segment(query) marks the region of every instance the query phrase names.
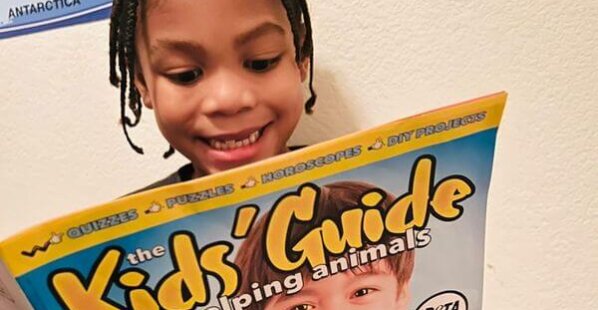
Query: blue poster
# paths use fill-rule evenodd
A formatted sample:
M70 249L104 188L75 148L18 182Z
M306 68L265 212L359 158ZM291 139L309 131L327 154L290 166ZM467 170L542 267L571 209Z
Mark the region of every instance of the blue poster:
M22 35L67 26L76 24L90 22L106 18L110 15L112 0L37 0L2 0L0 3L0 39Z

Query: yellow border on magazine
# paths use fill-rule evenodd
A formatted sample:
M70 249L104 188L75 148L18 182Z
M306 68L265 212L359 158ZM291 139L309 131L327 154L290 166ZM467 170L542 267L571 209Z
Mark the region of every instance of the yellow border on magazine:
M247 200L301 184L307 180L315 180L396 156L402 154L498 127L506 100L507 93L502 92L399 120L380 126L279 156L258 164L253 164L214 175L133 195L48 222L27 230L0 243L0 257L16 277L20 276L50 262L96 245L201 212L241 203ZM271 172L331 153L358 146L362 146L362 153L358 156L313 169L274 181L241 190L240 186L252 177L258 180L263 173ZM60 243L41 251L33 257L22 256L22 251L30 250L37 245L49 244L49 237L54 234L65 233L69 228L136 208L139 218L112 228L102 229L76 239L71 239L64 235ZM482 121L388 147L382 148L374 152L368 152L367 148L381 137L387 137L419 128L481 112L487 113ZM161 202L172 197L197 192L231 183L235 185L234 193L178 207L170 208L156 214L145 214L145 210L155 202Z

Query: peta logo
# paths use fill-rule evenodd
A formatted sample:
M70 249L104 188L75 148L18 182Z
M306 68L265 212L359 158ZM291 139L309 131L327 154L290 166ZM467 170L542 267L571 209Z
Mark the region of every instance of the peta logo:
M446 291L435 294L423 302L416 310L468 310L468 305L466 297L461 293L457 291Z

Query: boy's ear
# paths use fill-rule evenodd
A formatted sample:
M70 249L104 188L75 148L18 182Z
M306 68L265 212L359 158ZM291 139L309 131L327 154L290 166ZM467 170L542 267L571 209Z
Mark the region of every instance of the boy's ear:
M305 81L308 75L310 63L310 57L308 56L302 55L302 59L301 60L298 65L299 67L300 72L301 80L303 83ZM304 50L305 41L306 37L306 33L305 24L301 23L299 30L300 42L302 42L301 47L302 54L303 54Z
M308 57L304 57L298 65L300 72L301 81L304 82L307 78L309 70L310 62L310 58Z
M135 86L139 92L143 105L149 109L153 109L153 103L149 94L146 82L143 76L143 74L139 64L138 63L135 67L135 76L134 80Z

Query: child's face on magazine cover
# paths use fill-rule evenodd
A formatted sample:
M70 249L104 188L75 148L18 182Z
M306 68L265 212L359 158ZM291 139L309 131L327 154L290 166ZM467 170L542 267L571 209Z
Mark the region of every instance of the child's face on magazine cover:
M381 264L379 268L360 271L347 271L316 281L307 281L301 291L293 295L281 297L276 297L266 305L265 310L355 310L359 309L368 310L374 309L397 310L406 310L409 299L408 288L399 288L396 276L389 268Z
M144 104L154 110L159 128L172 146L193 162L196 173L214 173L270 157L286 151L286 144L302 113L304 98L302 83L306 76L307 61L297 65L291 28L286 12L280 0L205 0L198 1L180 0L158 1L150 1L140 19L136 41L140 70L136 77L136 85L140 91Z

